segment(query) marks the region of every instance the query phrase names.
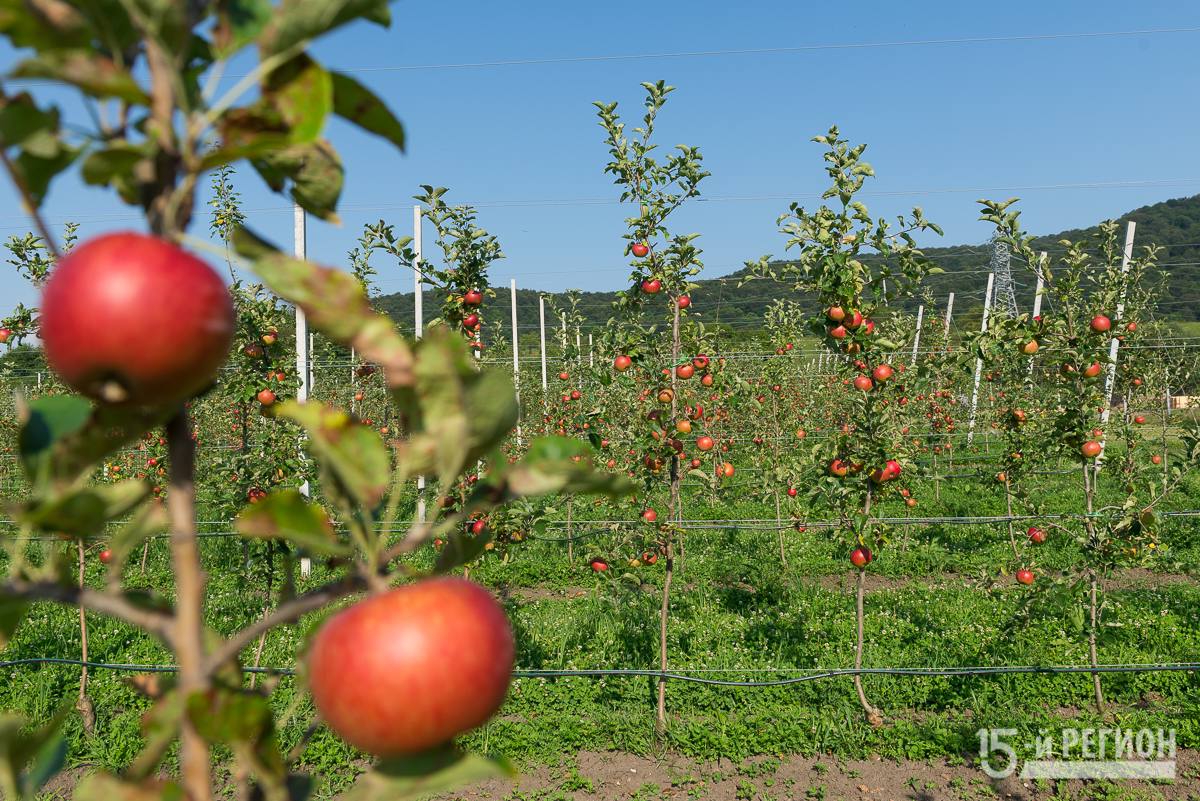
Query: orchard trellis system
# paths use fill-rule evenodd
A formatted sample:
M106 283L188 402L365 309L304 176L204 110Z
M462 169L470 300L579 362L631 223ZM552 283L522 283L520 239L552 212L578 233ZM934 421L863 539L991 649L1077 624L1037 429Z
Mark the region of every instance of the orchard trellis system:
M69 583L14 581L12 597L79 602L80 658L46 655L0 661L1 668L54 664L81 669L78 708L89 728L88 670L178 673L180 690L266 706L257 678L292 674L292 666L261 664L269 631L358 591L384 598L390 582L425 573L471 570L476 559L514 560L523 541L563 544L575 569L595 575L597 595L655 571L655 666L515 670L518 679L640 677L654 680L656 732L669 730L668 681L727 687L777 687L848 676L867 722L885 724L862 678L1037 674L1089 676L1098 712L1107 709L1100 677L1113 673L1196 672L1200 663L1110 664L1101 659L1102 580L1125 566L1154 564L1166 521L1200 516L1200 510L1169 508L1167 501L1200 459L1200 430L1172 413L1171 391L1191 387L1197 341L1167 337L1152 319L1159 292L1156 248L1134 249L1134 226L1103 225L1098 242L1035 253L1011 201L981 203L999 244L1036 279L1033 311L1016 315L992 310L993 275L987 271L978 333L954 329L955 295L936 303L924 283L939 270L917 246L915 235L940 231L918 208L894 221L873 217L858 196L874 169L836 127L819 137L830 185L816 210L793 203L778 220L789 255L748 262L744 280L771 279L815 297L815 310L783 299L764 311L764 343L728 350L718 318L691 301L702 265L699 235L674 230L675 212L698 195L707 173L697 147L658 152L654 125L673 87L648 82L640 126L627 130L615 103L596 103L613 181L629 211L623 241L632 271L605 324L586 330L577 295L558 306L542 295L536 325L517 320L517 280L508 283L508 319L490 277L501 247L470 206L450 205L445 187L423 186L407 237L383 221L367 227L348 259L352 276L307 264L307 214L331 217L339 189L304 171L329 154L322 139L299 143L306 157L254 164L271 186L292 182L296 205L292 259L246 231L229 165L240 155L214 141L213 230L232 277L234 352L210 394L171 411L166 437L154 435L159 415L90 451L69 482L14 468L39 464L27 446L30 409L48 418L67 393L49 371L5 364L4 381L27 396L7 411L21 454L4 454L5 496L24 501L3 525L19 531L22 546L51 550L67 537L79 572ZM1025 585L1047 580L1035 548L1051 533L1075 540L1080 556L1059 577L1086 609L1087 665L869 666L866 591L869 570L914 528L966 524L1005 534L1012 551L993 576ZM785 532L819 532L851 563L855 582L853 667L688 668L673 661L671 627L691 538L715 530L748 530L777 538L780 564L789 568ZM239 536L250 581L266 586L260 618L212 646L206 642L198 542ZM269 28L261 45L289 69L262 82L272 112L297 114L295 92L312 82L327 89L330 108L395 143L403 136L367 89L272 41ZM155 632L172 645L176 664L121 664L88 658L88 604ZM185 244L190 203L204 163L190 131L184 156L144 191L154 233ZM180 720L182 783L195 798L210 797L212 746L273 746L269 725L248 737L211 733L198 713ZM179 578L180 612L139 610L116 594L123 571L145 570L151 544L169 541ZM373 256L413 273L412 344L367 305L376 271ZM1002 496L1004 515L923 515L912 510L947 482L967 479ZM48 230L9 243L19 270L40 286L60 263ZM1078 509L1047 508L1030 486L1045 474L1081 480ZM86 491L107 501L77 530L50 513ZM252 773L284 799L284 759L264 765L240 750L242 782ZM12 345L37 333L36 310L21 308L3 322L2 340ZM135 484L172 505L171 534L156 503L136 513L116 493ZM705 519L745 496L775 516ZM108 572L105 591L86 584L86 555L98 549ZM127 193L133 176L111 152L106 182ZM239 281L237 266L249 262L277 291ZM444 296L430 326L423 306L426 287ZM343 577L311 589L315 569L347 569ZM787 675L771 680L716 679L703 673ZM607 510L580 502L575 493L609 495ZM148 775L164 754L155 751L137 766ZM1121 487L1119 503L1100 491L1105 480ZM153 111L169 129L174 105ZM451 749L438 757L458 765L467 758ZM203 481L191 481L197 445ZM254 138L227 119L226 134ZM154 43L152 71L167 70ZM209 124L230 107L201 112ZM536 353L521 333L536 331ZM1020 538L1014 524L1034 523ZM578 542L593 550L576 560Z

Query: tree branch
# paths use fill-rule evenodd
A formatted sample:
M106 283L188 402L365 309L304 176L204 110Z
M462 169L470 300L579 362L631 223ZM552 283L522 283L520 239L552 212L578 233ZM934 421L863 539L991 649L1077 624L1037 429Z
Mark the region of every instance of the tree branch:
M46 600L71 606L77 606L116 618L156 635L166 642L171 642L171 629L174 620L173 615L137 606L122 596L106 592L51 582L30 582L14 578L0 585L0 596L5 596L36 600Z
M279 626L294 622L307 613L318 610L328 604L365 589L367 585L363 577L356 574L327 584L315 590L287 601L271 612L242 629L210 654L205 670L210 674L238 656L242 649L250 645L258 636Z

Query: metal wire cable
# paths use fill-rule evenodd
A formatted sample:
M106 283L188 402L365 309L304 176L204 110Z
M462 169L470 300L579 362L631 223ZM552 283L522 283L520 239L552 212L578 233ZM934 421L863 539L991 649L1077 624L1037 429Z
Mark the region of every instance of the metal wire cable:
M1093 666L1053 665L946 667L812 668L699 668L670 671L630 668L564 669L514 669L512 676L519 679L646 677L714 686L749 688L762 688L795 685L824 679L860 675L874 675L925 678L1027 674L1046 674L1188 672L1200 671L1200 662L1156 664L1109 664ZM110 663L51 657L33 657L20 659L0 661L0 669L31 666L56 665L123 672L156 673L176 673L179 667L172 665ZM701 672L747 673L751 672L804 673L790 678L760 681L715 679L694 675ZM244 666L241 671L248 673L295 676L296 668Z

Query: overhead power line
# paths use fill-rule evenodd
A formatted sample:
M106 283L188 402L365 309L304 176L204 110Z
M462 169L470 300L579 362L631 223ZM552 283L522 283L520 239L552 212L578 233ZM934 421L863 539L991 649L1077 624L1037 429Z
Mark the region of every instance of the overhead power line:
M586 56L548 57L469 62L451 62L405 65L362 66L345 68L340 71L362 73L509 67L693 58L704 58L755 55L781 55L823 51L897 48L1055 41L1137 37L1200 32L1200 27L1174 27L1115 31L1063 33L1043 33L862 42L824 43L779 47L719 49L710 50L657 52L626 54L605 54Z

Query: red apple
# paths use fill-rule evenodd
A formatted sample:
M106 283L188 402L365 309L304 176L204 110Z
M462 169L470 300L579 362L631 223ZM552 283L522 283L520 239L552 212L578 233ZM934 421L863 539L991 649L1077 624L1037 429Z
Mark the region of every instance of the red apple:
M1084 377L1089 379L1097 377L1101 373L1102 369L1101 365L1097 362L1093 362L1084 369L1083 372Z
M654 523L657 519L657 512L652 508L646 508L641 515L644 521L648 523Z
M499 708L507 693L514 661L514 635L502 608L488 591L464 579L447 577L422 581L372 596L330 617L315 634L307 655L307 681L318 712L329 727L350 744L378 756L396 756L426 751L486 722Z
M645 280L641 284L642 291L647 294L657 294L661 289L662 283L658 278Z
M1034 573L1030 570L1026 568L1022 568L1016 572L1015 577L1017 581L1025 585L1031 585L1034 583L1035 577Z
M1097 333L1103 333L1110 330L1112 324L1109 317L1102 315L1098 315L1093 317L1090 323L1091 330Z
M1094 440L1090 440L1083 443L1081 447L1081 454L1087 458L1094 458L1100 455L1102 448L1100 443Z
M1028 355L1033 355L1039 350L1039 343L1035 340L1029 340L1029 341L1021 344L1020 349L1023 354Z
M1027 535L1032 542L1039 544L1044 543L1047 538L1047 532L1042 528L1035 526L1030 526L1027 531Z
M844 339L848 334L847 328L843 325L837 325L829 329L829 335L833 338L839 340Z
M875 367L872 374L876 382L882 383L890 379L894 372L892 367L886 364L882 364Z
M42 297L40 335L48 361L65 382L82 393L107 402L146 406L163 405L184 400L208 386L227 357L233 338L235 319L231 298L222 280L207 264L173 244L145 235L130 232L102 235L81 244L60 260L47 282Z
M690 379L694 374L695 369L691 363L685 363L677 366L675 369L676 376L681 379Z
M11 330L7 328L0 328L0 344L4 344L7 343L12 334Z
M691 302L690 297L686 295L681 295L677 300L677 304L680 309L686 309L690 306Z
M643 258L648 254L649 250L648 246L645 243L637 242L632 245L631 250L634 256L638 258Z
M871 552L868 548L860 546L855 548L850 555L850 560L854 567L863 568L873 560L873 556Z
M99 553L99 558L102 563L108 565L111 561L113 556L112 551L108 549L104 549Z
M859 375L854 379L853 383L856 389L865 392L870 391L874 385L871 378L865 375Z
M597 558L592 560L590 564L591 569L595 572L603 572L609 569L608 563L605 560Z
M618 355L614 360L614 368L618 371L624 372L632 366L632 359L626 355Z
M276 395L271 389L262 389L257 394L257 399L262 406L270 406L276 401Z
M465 306L480 306L483 300L483 295L479 290L473 289L465 293L462 301Z

